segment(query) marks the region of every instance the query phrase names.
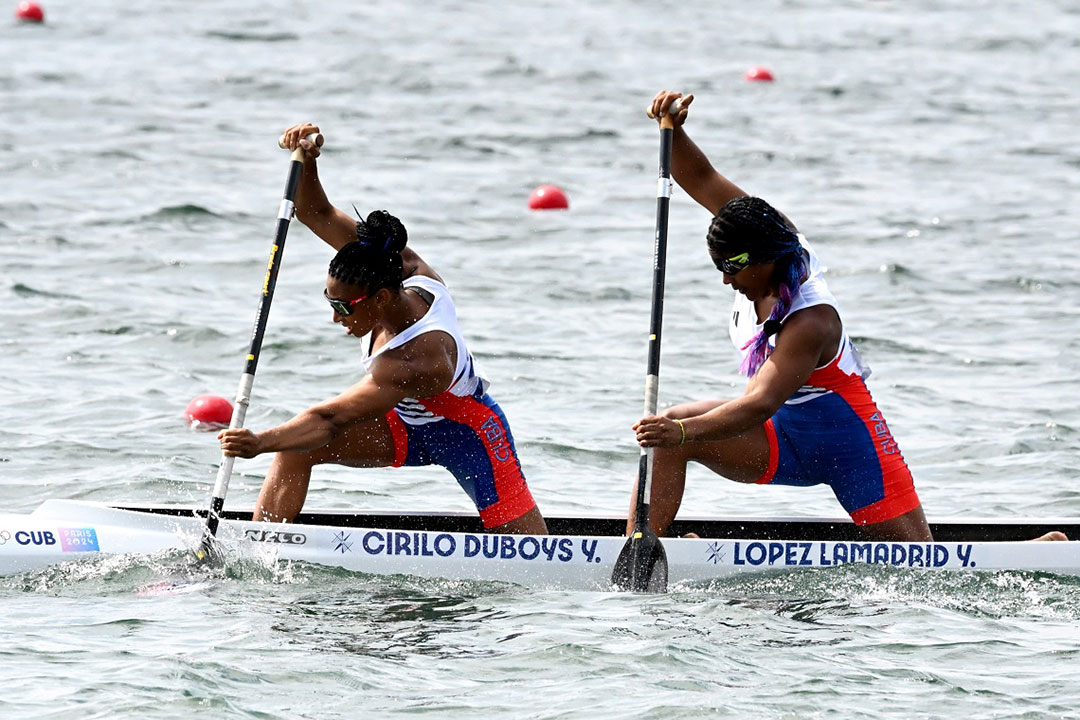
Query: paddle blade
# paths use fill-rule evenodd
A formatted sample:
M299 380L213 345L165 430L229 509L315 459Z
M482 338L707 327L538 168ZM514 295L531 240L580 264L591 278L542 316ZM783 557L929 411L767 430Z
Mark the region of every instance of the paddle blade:
M666 593L668 578L668 565L665 550L659 538L648 525L635 529L624 545L616 562L612 577L612 583L618 590L642 593Z
M214 534L205 533L199 545L194 552L195 565L203 567L219 567L225 564Z

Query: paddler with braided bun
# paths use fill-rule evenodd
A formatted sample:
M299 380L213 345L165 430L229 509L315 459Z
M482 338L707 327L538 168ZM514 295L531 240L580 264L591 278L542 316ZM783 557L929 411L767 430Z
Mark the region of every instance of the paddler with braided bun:
M255 506L254 520L293 522L305 502L313 466L326 463L358 467L438 465L448 468L476 506L486 532L546 534L546 526L524 478L507 419L497 403L487 393L488 383L478 372L459 327L453 298L440 276L407 245L407 232L399 220L385 211L374 211L358 222L329 203L319 180L315 163L320 149L305 138L320 128L303 123L286 130L282 145L305 152L304 170L296 195L296 216L338 253L330 263L323 297L330 306L332 320L364 344L363 365L368 374L342 394L311 407L280 426L256 433L246 429L228 429L219 435L225 455L249 458L268 452L276 453Z
M659 119L673 101L682 98L674 123L672 173L674 180L713 215L707 234L707 251L725 283L736 291L728 330L741 359L740 371L750 379L743 395L735 400L707 400L676 406L657 416L645 417L634 426L638 443L655 447L650 523L662 537L679 510L684 490L687 462L694 461L731 480L744 483L791 485L828 485L856 525L871 539L918 542L933 540L909 470L886 421L864 383L870 372L845 329L835 297L829 292L817 254L787 218L761 198L752 197L717 171L683 129L694 96L661 90L653 100L649 115Z

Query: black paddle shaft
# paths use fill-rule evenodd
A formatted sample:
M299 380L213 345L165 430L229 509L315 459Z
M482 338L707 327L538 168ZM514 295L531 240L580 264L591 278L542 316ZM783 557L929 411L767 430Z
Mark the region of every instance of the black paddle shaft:
M302 173L303 162L292 161L290 165L290 170L277 223L275 239L271 252L264 280L264 284L245 365L244 373L255 375L268 319L288 230L292 216L296 190Z
M643 447L640 452L635 504L635 525L615 564L611 582L618 588L638 592L664 592L667 584L667 560L663 545L649 525L649 506L651 498L652 468L654 451L652 447ZM646 416L655 415L658 405L659 374L666 262L669 205L672 188L670 172L674 123L672 113L679 111L675 106L661 117L661 127L654 254L652 295L647 373L645 393L644 412Z
M289 225L295 211L294 202L296 193L303 170L303 152L298 148L291 157L289 172L278 215L275 237L271 250L249 347L235 400L230 429L243 427L252 388L278 276ZM212 496L206 524L197 554L200 560L209 554L219 523L235 458L223 455ZM321 146L321 137L309 136L310 140Z
M659 374L666 270L667 236L670 198L672 187L670 175L673 130L670 126L670 115L665 115L661 127L661 132L655 232L653 277L646 386L644 410L645 415L655 415L658 405ZM637 500L638 511L637 524L647 524L651 491L651 468L653 452L651 448L643 448L640 455Z

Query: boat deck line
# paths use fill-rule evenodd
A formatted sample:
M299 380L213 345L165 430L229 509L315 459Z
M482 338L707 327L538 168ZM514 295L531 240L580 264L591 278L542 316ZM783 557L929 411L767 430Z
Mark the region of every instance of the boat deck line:
M673 523L669 535L677 537L692 532L703 538L762 540L864 541L868 539L850 520L836 519L744 518L679 518ZM437 532L483 533L484 529L477 515L464 513L313 511L300 513L295 524L326 526ZM965 519L929 523L935 542L995 542L1028 540L1055 530L1063 532L1071 539L1080 539L1080 518L1045 519L1027 519L1015 521L991 519ZM550 534L581 536L620 536L625 534L626 519L615 516L576 517L563 516L545 516ZM206 517L206 508L149 506L112 506L117 508L160 515ZM250 520L252 511L225 510L223 520Z

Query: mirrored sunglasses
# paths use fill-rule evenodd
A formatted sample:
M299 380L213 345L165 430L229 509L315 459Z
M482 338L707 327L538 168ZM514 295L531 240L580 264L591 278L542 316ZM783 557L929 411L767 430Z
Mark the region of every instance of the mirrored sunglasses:
M353 300L347 301L331 297L327 289L324 289L324 297L336 313L342 316L348 316L352 314L356 305L369 297L367 294Z
M718 270L726 274L734 275L744 269L751 264L748 252L745 252L730 258L718 260L714 259L714 263Z

